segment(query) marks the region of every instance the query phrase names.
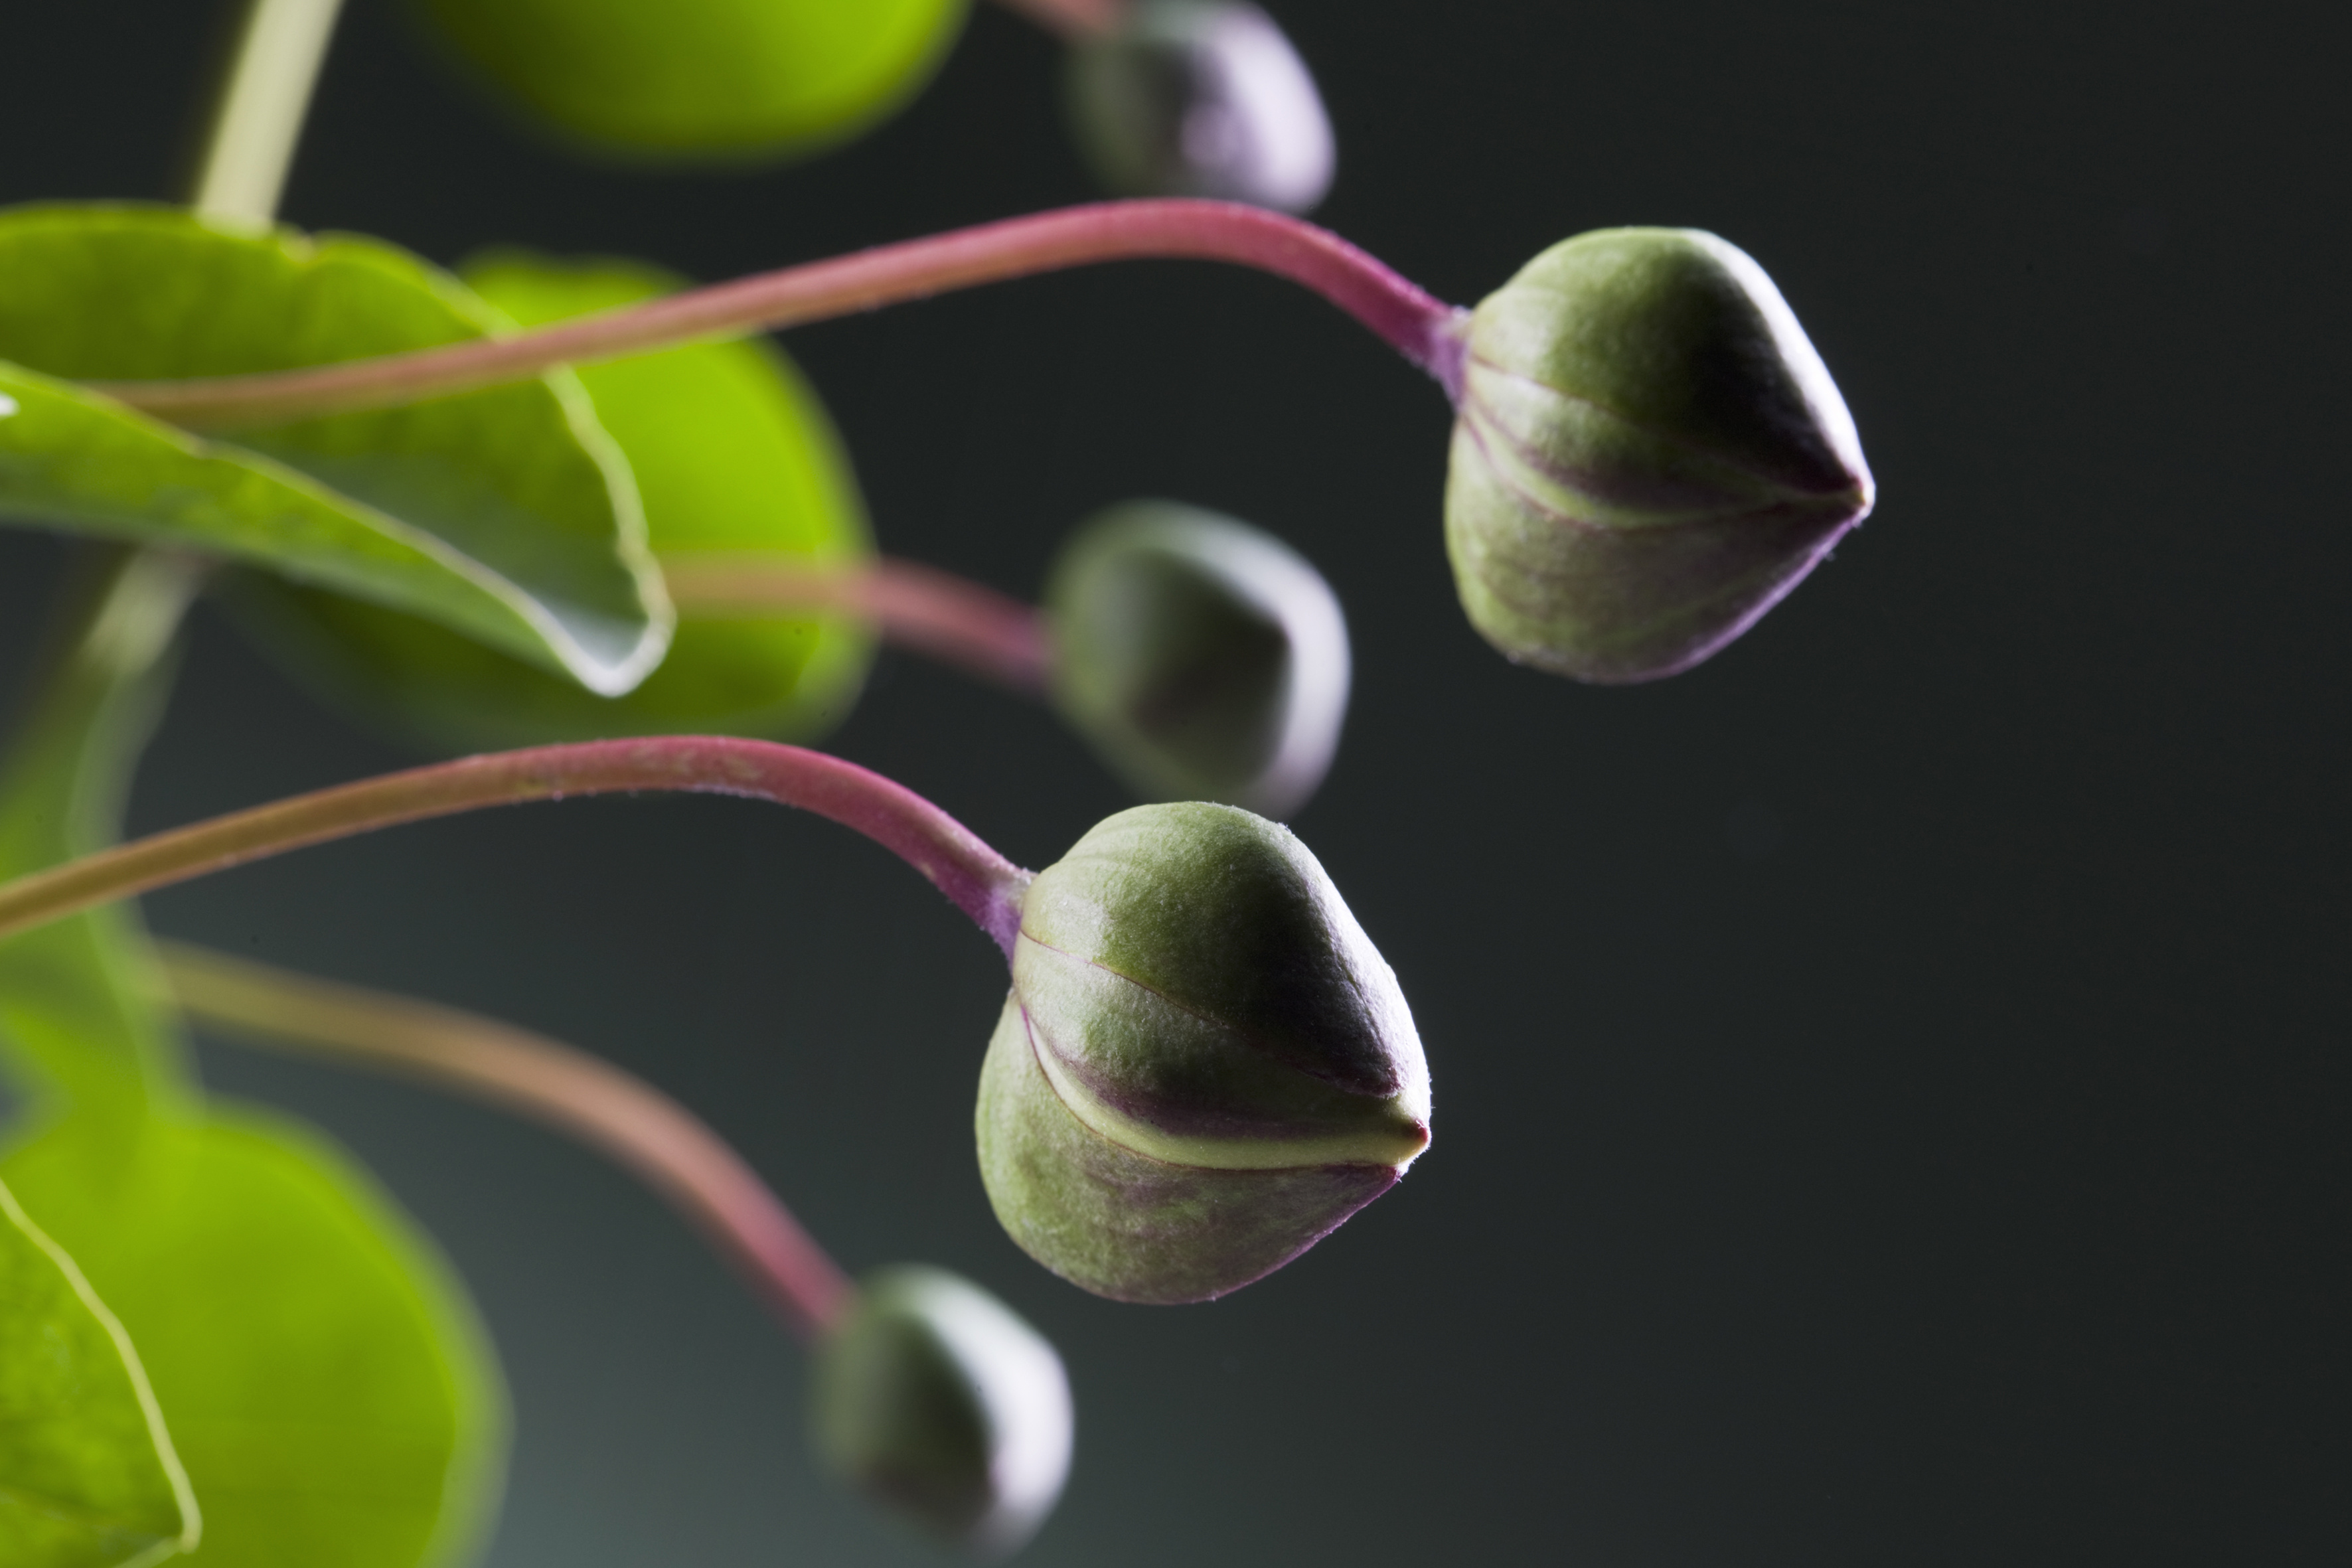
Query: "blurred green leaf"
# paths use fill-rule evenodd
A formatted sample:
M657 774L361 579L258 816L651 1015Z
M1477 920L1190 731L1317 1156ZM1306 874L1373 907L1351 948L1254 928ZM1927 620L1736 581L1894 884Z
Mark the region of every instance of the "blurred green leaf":
M236 231L172 208L55 205L0 211L0 357L37 374L0 373L0 393L14 407L0 422L0 512L81 531L232 556L299 580L425 615L608 694L629 689L659 660L670 628L668 608L647 555L635 484L570 373L397 408L302 421L221 441L197 442L99 396L47 380L145 380L268 371L435 346L480 336L501 321L455 279L372 239Z
M424 10L462 54L514 100L559 129L625 156L741 160L784 154L854 135L910 98L945 55L960 29L965 0L672 0L652 6L632 0L424 0Z
M142 1568L195 1546L200 1530L194 1501L131 1342L67 1254L32 1225L5 1186L0 1184L0 1533L11 1568Z
M70 1120L0 1163L28 1212L75 1257L137 1345L205 1516L206 1568L400 1568L450 1560L475 1545L493 1512L504 1452L505 1405L488 1343L458 1283L433 1247L349 1159L316 1135L281 1119L216 1110L195 1120L159 1116L107 1192L92 1190L79 1123Z
M871 657L872 637L861 624L845 617L682 619L667 658L643 684L618 700L600 700L411 616L249 577L229 594L229 604L289 670L327 696L445 750L466 751L621 734L710 731L808 740L847 716ZM692 346L591 367L580 373L601 423L620 445L638 479L652 544L661 554L768 552L800 564L864 561L872 551L854 475L816 393L772 344L758 340ZM483 297L526 326L627 304L675 289L682 280L642 265L615 259L572 263L504 251L468 265L464 277Z
M13 737L0 786L0 879L39 870L112 843L131 771L159 710L170 671L166 650L195 581L184 563L135 551L92 552L70 596L74 635L53 654L37 700ZM194 1095L178 1034L151 1001L158 984L134 905L116 903L0 942L0 1030L13 1064L37 1091L34 1113L49 1119L70 1112L78 1119L79 1147L90 1162L82 1178L95 1188L102 1184L154 1112L186 1110Z
M288 1122L209 1110L191 1079L134 909L115 905L0 943L0 1026L37 1088L38 1133L0 1162L26 1212L72 1256L133 1340L207 1518L203 1561L211 1568L407 1568L461 1551L488 1521L503 1460L504 1400L495 1364L461 1287L416 1228L334 1148ZM119 552L94 585L0 781L0 877L39 868L111 840L121 795L163 689L163 652L192 581L184 563Z

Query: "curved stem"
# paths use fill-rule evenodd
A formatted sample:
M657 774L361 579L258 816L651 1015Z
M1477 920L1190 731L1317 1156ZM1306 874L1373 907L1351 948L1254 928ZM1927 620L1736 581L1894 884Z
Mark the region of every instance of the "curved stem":
M852 1283L763 1182L718 1134L680 1105L641 1079L583 1052L511 1025L423 1001L320 980L179 943L159 943L166 980L184 1009L201 1021L253 1041L400 1070L511 1109L598 1147L643 1177L740 1267L803 1341L819 1338L838 1321L856 1293Z
M274 216L342 0L250 0L198 167L191 205L203 214L267 224Z
M1128 0L1000 0L1005 8L1021 15L1055 34L1072 40L1101 36L1113 30L1128 12Z
M773 555L734 555L713 552L663 557L660 566L679 612L703 618L774 616L781 612L828 609L845 611L871 622L885 637L926 654L964 667L1026 693L1044 690L1050 676L1050 647L1040 611L981 584L918 563L883 557L867 563L828 565L782 563Z
M751 796L808 810L870 837L913 865L1010 954L1019 924L1020 900L1032 874L1013 865L929 802L887 779L837 758L792 746L724 737L667 736L543 747L461 759L308 794L142 838L0 886L0 939L88 908L280 853L379 828L490 806L619 792L673 791Z
M1346 310L1458 395L1463 350L1460 310L1437 300L1339 237L1298 219L1238 204L1171 198L1095 204L990 224L723 283L501 338L300 370L193 380L100 384L102 391L147 412L196 429L263 426L328 414L413 402L529 376L558 364L591 363L708 338L803 323L982 284L1117 259L1184 258L1217 259L1253 267L1303 284Z

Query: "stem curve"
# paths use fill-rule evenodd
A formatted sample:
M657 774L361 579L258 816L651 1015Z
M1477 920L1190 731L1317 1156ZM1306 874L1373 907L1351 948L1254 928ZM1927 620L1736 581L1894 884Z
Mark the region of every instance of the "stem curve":
M890 641L975 670L1017 690L1034 694L1046 689L1051 670L1051 647L1041 611L987 587L917 563L884 557L862 563L826 564L780 563L774 556L713 552L665 556L660 563L672 598L682 614L706 618L772 616L786 612L826 609L844 610L871 623Z
M1459 397L1465 312L1438 300L1330 231L1286 216L1236 203L1171 198L1091 204L987 224L737 279L501 338L291 371L183 380L92 384L129 405L194 429L247 427L423 400L530 376L559 364L592 363L711 337L783 328L984 284L1117 259L1208 258L1248 266L1298 282L1345 310Z
M1024 16L1039 26L1068 40L1075 41L1108 34L1121 23L1129 9L1128 0L999 0L1006 9Z
M194 1017L247 1041L402 1071L519 1112L596 1146L647 1181L740 1268L803 1341L814 1341L838 1321L856 1292L850 1280L761 1178L719 1134L668 1096L628 1072L570 1046L503 1022L420 1000L307 976L182 943L159 943L166 980L179 1004Z
M610 793L671 791L748 796L804 809L863 833L914 866L1010 955L1019 925L1020 899L1033 874L1013 864L940 809L902 785L845 761L803 748L730 737L665 736L549 746L465 758L324 789L141 838L0 886L0 940L84 909L270 856L374 829L491 806Z

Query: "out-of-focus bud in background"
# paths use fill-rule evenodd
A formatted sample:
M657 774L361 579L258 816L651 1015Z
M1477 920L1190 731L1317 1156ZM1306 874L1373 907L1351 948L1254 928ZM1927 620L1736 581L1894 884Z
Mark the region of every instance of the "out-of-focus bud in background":
M1118 195L1219 197L1295 213L1314 208L1330 186L1335 158L1332 131L1313 78L1279 26L1258 6L1214 0L1139 0L1108 30L1074 42L1068 64L1067 103L1076 140L1100 179Z
M1300 806L1320 784L1333 759L1349 694L1350 663L1347 627L1335 594L1309 563L1273 536L1222 515L1168 501L1134 501L1109 509L1086 522L1065 547L1044 595L1054 652L1053 696L1065 715L1121 778L1147 799L1213 799L1279 817Z
M1701 231L1629 227L1586 234L1551 247L1477 307L1472 318L1445 504L1447 543L1463 604L1477 630L1513 660L1593 682L1633 682L1679 672L1718 651L1787 594L1871 508L1874 490L1850 415L1826 368L1770 278L1740 249Z
M1003 1555L1028 1541L1055 1506L1068 1473L1075 1422L1067 1377L1053 1346L995 1297L953 1273L928 1267L904 1266L877 1271L864 1281L855 1304L817 1349L813 1394L814 1436L824 1461L863 1491L933 1536L988 1556Z
M1103 821L1029 887L1013 961L1013 985L983 1067L976 1124L982 1176L997 1215L1015 1241L1053 1271L1099 1295L1137 1302L1192 1302L1225 1294L1289 1262L1392 1184L1427 1145L1431 1088L1419 1038L1397 981L1310 852L1285 827L1234 807L1193 803L1132 808Z

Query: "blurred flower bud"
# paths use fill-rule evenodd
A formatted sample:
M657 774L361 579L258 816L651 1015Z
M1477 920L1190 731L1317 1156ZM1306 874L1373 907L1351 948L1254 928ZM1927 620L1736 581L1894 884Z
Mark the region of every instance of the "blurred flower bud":
M1873 504L1873 486L1849 412L1822 363L1770 279L1740 249L1701 231L1628 227L1586 234L1548 249L1473 313L1446 500L1447 542L1463 604L1475 627L1511 659L1590 681L1627 682L1675 674L1730 642L1791 589Z
M1052 1270L1095 1293L1133 1302L1181 1302L1216 1298L1282 1267L1391 1185L1428 1142L1429 1080L1419 1040L1396 980L1312 855L1286 828L1231 806L1192 803L1137 807L1107 818L1029 887L1013 960L1013 985L983 1067L976 1123L982 1177L998 1216L1016 1242Z
M954 1274L927 1267L899 1267L878 1271L866 1280L850 1310L816 1350L813 1394L814 1441L827 1464L864 1491L935 1535L993 1556L1012 1551L1031 1537L1055 1506L1066 1477L1072 1449L1073 1415L1067 1378L1054 1347L995 1297Z
M1053 691L1063 712L1132 788L1147 797L1214 799L1276 816L1288 814L1312 795L1329 768L1349 699L1349 651L1344 617L1330 587L1310 563L1278 540L1233 519L1171 502L1139 501L1110 508L1082 526L1061 554L1044 596L1054 648Z
M1312 77L1278 26L1255 5L1211 0L1135 0L1113 30L1074 45L1069 63L1068 102L1075 137L1103 183L1123 195L1219 197L1290 212L1305 212L1321 201L1333 175L1332 132Z

